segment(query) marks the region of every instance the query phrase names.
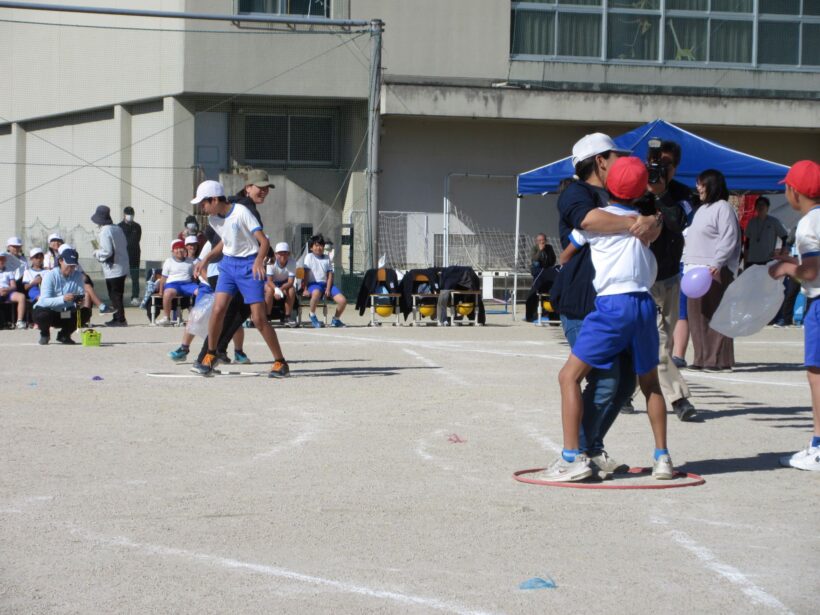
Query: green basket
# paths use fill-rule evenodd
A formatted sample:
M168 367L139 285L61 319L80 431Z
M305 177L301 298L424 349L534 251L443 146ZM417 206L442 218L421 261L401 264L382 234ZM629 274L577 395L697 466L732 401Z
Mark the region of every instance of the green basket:
M99 347L101 344L101 332L97 331L94 329L86 329L81 333L82 346L93 347Z

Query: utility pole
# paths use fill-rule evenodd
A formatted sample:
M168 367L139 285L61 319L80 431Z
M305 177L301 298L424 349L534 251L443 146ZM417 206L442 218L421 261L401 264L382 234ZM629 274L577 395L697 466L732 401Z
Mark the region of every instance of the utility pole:
M375 268L378 258L376 254L378 237L378 185L379 163L380 119L381 87L381 66L382 36L385 24L379 19L370 20L371 44L371 59L370 82L368 102L368 143L367 166L367 190L366 194L367 226L366 238L367 244L367 268Z

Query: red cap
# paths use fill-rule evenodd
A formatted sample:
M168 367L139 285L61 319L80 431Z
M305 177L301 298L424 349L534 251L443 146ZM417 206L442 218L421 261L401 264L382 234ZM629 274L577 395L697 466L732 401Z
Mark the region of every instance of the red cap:
M820 164L811 160L802 160L795 163L789 170L785 178L780 183L784 183L790 186L801 194L810 198L814 198L820 196Z
M171 249L174 250L179 248L184 249L185 249L185 244L183 240L181 240L177 239L172 242Z
M606 182L607 189L617 198L630 201L639 198L647 192L648 180L648 172L643 161L636 157L631 156L617 159L608 172Z

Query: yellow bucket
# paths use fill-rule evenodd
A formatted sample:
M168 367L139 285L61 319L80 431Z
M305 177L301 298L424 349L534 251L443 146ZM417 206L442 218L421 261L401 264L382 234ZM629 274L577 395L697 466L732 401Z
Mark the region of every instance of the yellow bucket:
M468 316L473 313L475 307L475 303L461 303L457 305L457 312L462 316Z
M382 317L390 317L393 313L393 306L389 305L378 305L374 308L377 314Z
M87 329L82 332L81 336L82 342L82 346L95 347L99 347L101 344L101 333L93 329Z
M432 317L436 311L436 307L432 305L420 305L419 308L419 313L424 317Z

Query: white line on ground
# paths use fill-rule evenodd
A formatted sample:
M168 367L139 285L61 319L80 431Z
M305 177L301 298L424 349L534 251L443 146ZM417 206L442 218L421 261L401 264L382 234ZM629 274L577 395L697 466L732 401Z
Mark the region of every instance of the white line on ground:
M412 356L427 366L436 369L436 373L443 376L454 384L461 386L467 386L468 384L465 380L447 369L411 349L403 348L402 350L406 353Z
M541 430L530 424L521 424L520 426L524 433L530 438L539 443L544 450L551 451L560 454L562 451L562 447L556 443L542 432Z
M247 571L267 576L310 585L328 587L344 593L356 594L389 601L408 606L414 606L467 615L490 615L485 611L479 611L454 603L432 598L371 588L346 582L309 575L277 567L249 562L181 549L146 543L135 542L125 537L109 537L74 528L71 533L107 547L119 547L137 550L146 554L187 559L222 568Z
M696 379L706 379L737 383L741 384L760 385L766 385L808 388L807 383L798 383L766 381L758 379L750 380L725 376L717 376L710 374L706 374L689 370L685 370L684 374L686 378L692 377Z
M675 543L692 553L703 564L705 568L717 574L739 588L750 600L754 605L763 605L777 610L784 613L792 613L789 609L774 596L755 584L737 568L718 560L714 554L707 548L697 543L687 534L679 530L671 530L667 533ZM652 522L661 525L668 525L668 520L657 518L651 518Z

